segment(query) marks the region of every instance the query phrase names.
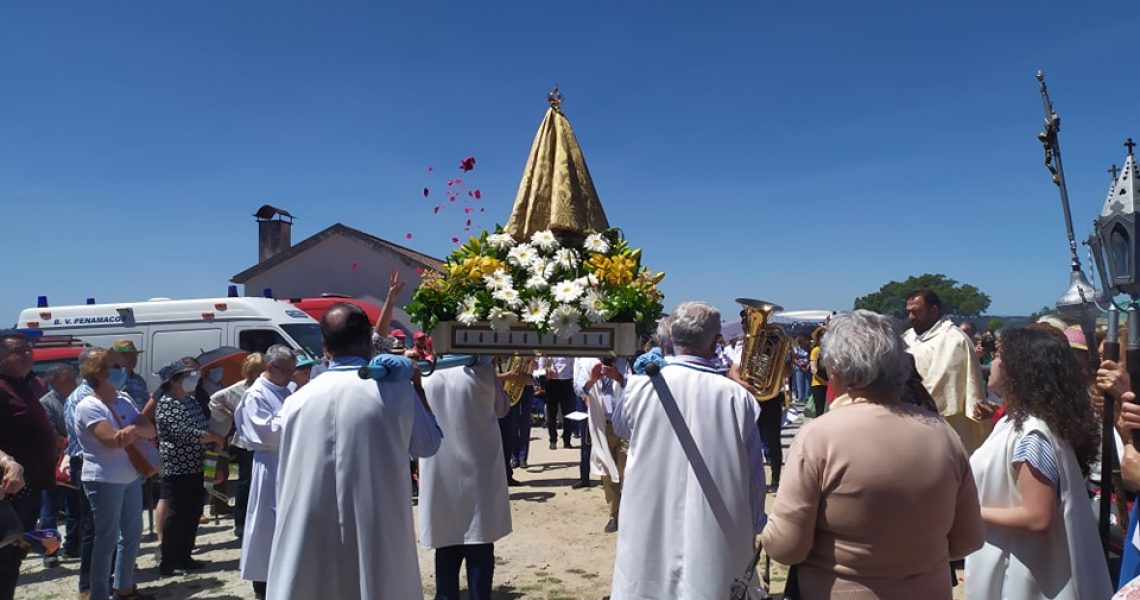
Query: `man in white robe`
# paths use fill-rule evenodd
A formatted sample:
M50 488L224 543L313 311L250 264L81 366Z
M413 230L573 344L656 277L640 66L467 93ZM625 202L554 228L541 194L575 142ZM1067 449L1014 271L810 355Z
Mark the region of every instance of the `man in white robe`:
M470 600L490 600L494 567L494 542L510 533L512 524L498 419L510 410L510 403L497 378L495 368L489 360L481 359L475 366L440 369L423 379L424 392L447 441L435 455L420 460L419 520L422 546L435 549L436 600L459 600L459 574L462 561L466 561Z
M580 358L575 361L575 391L586 401L588 416L589 437L591 441L590 468L591 474L601 478L610 518L603 530L607 533L617 532L621 492L621 483L628 452L628 442L613 432L612 415L617 399L621 397L628 363L624 358L604 361L596 358Z
M292 349L282 345L273 345L267 351L265 357L265 370L250 386L234 410L235 439L241 447L253 451L250 489L241 547L240 570L242 579L252 582L257 598L264 598L275 523L276 501L276 485L281 424L280 411L291 392L288 386L295 366L295 358Z
M908 297L907 306L908 319L912 327L903 334L903 339L915 360L916 366L926 388L935 401L940 413L958 434L969 454L984 442L990 431L989 421L974 420L974 405L985 400L980 362L977 358L973 341L948 318L942 315L940 298L930 290L917 290Z
M671 313L670 332L676 355L666 359L667 365L655 376L631 375L611 417L615 433L630 440L619 518L616 555L611 600L683 598L687 600L724 600L732 584L752 562L754 536L763 528L764 476L756 402L745 389L718 371L714 345L720 329L720 312L705 302L684 302Z
M404 365L407 371L381 381L360 378L358 372L372 352L371 339L372 326L362 308L340 302L321 317L323 344L331 359L329 368L290 397L281 414L282 431L279 458L277 519L270 561L267 596L269 600L359 599L364 600L419 600L423 598L412 518L408 456L432 456L440 448L441 432L410 381L413 366L406 358L391 356L393 364Z

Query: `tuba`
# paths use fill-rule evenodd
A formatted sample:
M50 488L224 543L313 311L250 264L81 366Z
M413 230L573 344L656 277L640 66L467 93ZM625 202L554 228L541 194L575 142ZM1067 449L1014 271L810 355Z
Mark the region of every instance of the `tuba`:
M742 305L746 314L746 319L740 365L740 376L757 390L756 397L757 401L766 401L780 394L784 384L790 340L782 326L769 322L775 312L783 310L780 306L765 301L743 298L739 298L735 301Z
M533 357L527 356L513 355L505 366L500 362L500 374L520 374L532 372L534 360ZM503 388L509 399L512 407L516 405L521 399L524 391L527 384L520 383L511 379L503 381Z

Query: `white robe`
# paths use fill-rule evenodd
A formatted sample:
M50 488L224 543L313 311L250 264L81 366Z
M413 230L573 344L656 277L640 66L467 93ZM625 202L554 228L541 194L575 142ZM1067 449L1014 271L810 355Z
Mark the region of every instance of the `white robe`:
M750 462L746 444L756 428L757 408L755 400L739 385L719 373L671 363L658 376L668 387L682 422L674 422L665 411L671 401L658 395L650 376L630 376L615 427L627 425L631 434L623 488L611 600L725 600L732 581L743 573L752 558L753 510L750 492ZM694 442L698 459L685 451L675 426Z
M242 579L253 581L267 581L269 557L276 520L276 484L281 423L279 414L290 392L287 387L275 385L263 376L258 377L242 397L234 410L235 438L241 447L253 451L250 489L241 549L240 570Z
M1060 507L1049 531L1043 535L1017 532L987 524L985 545L966 558L966 589L968 598L1013 600L1032 599L1077 600L1109 598L1113 591L1097 531L1097 525L1075 455L1067 443L1055 436L1044 422L1035 418L1028 418L1018 432L1009 417L1002 417L988 440L971 456L971 465L983 507L1011 507L1021 504L1020 493L1010 461L1020 439L1031 431L1040 431L1055 449L1060 478Z
M278 483L278 516L270 561L267 600L419 600L423 598L412 517L411 488L408 466L415 403L420 402L410 382L379 382L360 379L354 369L340 371L329 369L292 395L281 413L282 429Z
M609 477L614 483L620 483L621 479L615 459L607 442L606 427L606 412L601 395L601 383L596 383L588 390L584 390L581 394L585 400L588 410L588 425L592 442L591 446L590 465L592 475ZM589 379L594 365L600 364L601 360L594 358L577 358L575 362L575 390L581 390ZM622 386L614 381L613 397L616 399L622 396Z
M436 455L420 460L419 522L422 546L435 549L457 545L492 543L512 532L512 525L505 467L497 412L506 412L510 407L497 380L495 368L488 362L481 362L473 367L456 367L439 370L422 380L425 394L443 434L444 441Z
M976 403L984 401L985 397L980 363L976 356L973 341L948 318L943 318L919 337L912 328L903 333L903 339L915 360L916 366L925 386L935 401L940 413L959 435L968 453L972 452L982 444L989 432L989 423L972 420L973 409Z

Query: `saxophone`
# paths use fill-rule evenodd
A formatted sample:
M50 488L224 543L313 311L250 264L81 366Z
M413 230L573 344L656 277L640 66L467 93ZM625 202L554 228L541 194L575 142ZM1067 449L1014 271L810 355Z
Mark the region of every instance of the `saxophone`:
M513 355L504 367L500 362L500 374L522 374L532 372L534 364L534 357L527 356ZM513 408L521 399L527 385L511 379L507 379L502 384Z
M744 329L744 339L741 356L740 376L757 390L755 397L759 401L770 400L779 394L782 390L785 379L790 340L782 326L770 322L772 315L776 312L783 310L781 306L759 300L739 298L735 301L744 307L746 321Z

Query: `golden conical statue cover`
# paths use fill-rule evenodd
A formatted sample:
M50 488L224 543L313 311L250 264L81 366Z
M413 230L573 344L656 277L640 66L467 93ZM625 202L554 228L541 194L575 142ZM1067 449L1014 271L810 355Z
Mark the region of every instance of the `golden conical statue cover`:
M609 226L579 145L568 121L560 109L561 95L556 88L547 99L552 103L536 134L505 231L519 241L528 239L534 232L549 229L558 233L582 236L606 230Z

